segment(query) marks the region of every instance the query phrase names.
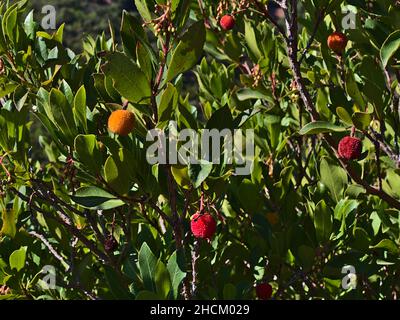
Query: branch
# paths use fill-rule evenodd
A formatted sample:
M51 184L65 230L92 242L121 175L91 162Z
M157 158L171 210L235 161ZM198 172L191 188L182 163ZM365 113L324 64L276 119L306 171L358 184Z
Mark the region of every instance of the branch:
M397 168L400 168L400 156L396 154L396 153L384 140L382 135L375 131L371 127L369 128L372 134L369 134L366 130L364 133L367 138L376 145L377 144L379 145L380 149L382 149L389 157L391 159L394 161Z
M291 68L293 72L300 95L305 106L310 115L313 122L319 120L319 115L316 109L310 94L304 83L304 80L301 74L300 65L297 58L298 46L298 35L297 12L297 0L291 0L291 22L289 19L288 14L288 10L286 10L286 24L288 28L288 32L287 49ZM353 180L364 187L368 194L377 196L395 208L400 210L400 202L382 190L379 190L369 185L369 183L364 180L350 167L349 163L343 161L338 155L335 140L328 134L324 134L323 137L331 148L342 166Z
M160 214L161 217L165 220L171 225L173 224L173 222L171 218L163 211L154 203L151 201L146 202L149 204L151 208L153 208L156 212Z
M40 207L32 203L33 202L33 198L28 197L20 192L14 188L10 188L10 191L16 195L24 201L30 203L30 207L34 210L41 213L46 216L56 221L62 225L67 229L75 236L88 248L97 256L104 261L109 261L110 263L110 258L103 253L73 225L71 223L65 213L61 211L57 205L56 210L58 216L53 216L51 215Z
M152 90L152 94L151 98L154 115L154 119L157 124L158 121L158 112L157 107L156 98L158 94L159 87L161 83L163 77L168 55L170 50L170 38L171 36L169 32L167 32L165 42L162 47L163 55L163 57L160 64L159 70L154 83Z
M198 0L198 3L202 16L203 14L204 24L207 29L211 29L211 25L209 21L208 17L204 9L204 7L203 0Z
M198 240L195 240L194 245L194 247L192 253L192 276L191 291L191 295L192 297L196 297L197 291L197 261L199 258L200 244Z
M37 238L49 249L50 253L65 266L67 270L70 269L70 266L64 259L54 248L44 236L34 231L30 231L29 234Z

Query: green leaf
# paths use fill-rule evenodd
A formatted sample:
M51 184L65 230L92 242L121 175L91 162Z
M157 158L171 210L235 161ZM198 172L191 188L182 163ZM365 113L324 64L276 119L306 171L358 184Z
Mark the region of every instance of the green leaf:
M66 23L62 23L56 32L53 34L52 39L56 41L61 44L63 43L63 36L65 24Z
M86 91L84 86L82 85L75 95L73 105L73 111L76 124L78 126L80 125L83 129L86 134L88 131L87 121L86 114Z
M156 267L155 276L155 281L157 294L164 299L166 299L171 289L171 282L170 278L169 273L164 263L160 260L157 263Z
M122 280L113 268L107 265L104 265L105 275L108 284L111 292L115 299L122 299L120 300L132 299L133 297L130 293L128 289L124 284Z
M118 158L111 156L106 160L104 167L104 176L106 181L111 188L115 191L120 194L126 194L130 190L132 183L131 177L128 170L124 170L124 166Z
M100 173L102 166L102 155L97 142L95 135L78 135L75 139L74 146L77 153L79 159L92 173L96 174Z
M0 82L0 98L3 98L8 95L12 93L16 90L19 85L15 83L4 83L4 79L3 78Z
M396 30L396 31L392 33L387 37L382 46L380 50L380 55L382 63L384 68L386 68L390 60L396 53L399 50L400 46L400 30Z
M337 109L336 107L336 112L339 118L345 123L350 126L353 125L352 119L350 114L347 111L347 110L342 107L338 107Z
M50 99L49 103L50 109L46 109L52 114L48 116L53 119L54 119L54 123L68 139L71 143L77 134L75 124L72 108L69 104L66 97L60 90L53 88L50 92L49 99Z
M316 232L317 239L318 241L323 243L329 240L332 232L333 224L332 216L329 208L326 204L324 200L321 200L316 206L314 216L314 224Z
M18 111L21 111L23 107L24 107L27 100L29 94L29 90L28 90L23 86L18 86L18 88L14 91L13 96L13 100L15 107Z
M188 169L189 177L192 182L194 188L199 188L202 183L208 177L211 172L213 167L212 163L201 159L199 164L189 164Z
M370 242L370 240L368 234L363 228L358 227L354 229L353 234L354 241L351 243L351 247L360 251L365 251L369 248Z
M16 269L18 273L25 265L26 258L27 246L22 246L24 247L20 247L20 249L16 250L10 255L9 260L10 268L12 269Z
M10 40L11 40L15 45L18 40L19 33L17 27L18 14L18 10L19 9L15 8L11 10L12 6L6 12L3 17L3 31L5 35L7 35Z
M383 190L391 195L396 198L400 198L400 175L394 170L387 170L386 174L386 178L383 183Z
M137 103L141 102L147 98L149 98L151 94L151 89L150 84L145 74L138 66L138 65L131 60L125 55L116 51L107 58L107 63L103 68L104 73L108 76L112 78L114 87L122 96L132 102Z
M171 171L174 178L178 185L186 189L188 189L190 186L191 181L190 180L187 166L171 166Z
M102 189L92 186L88 187L82 187L77 190L75 195L71 195L71 199L76 203L80 205L85 208L99 210L107 210L115 208L121 206L125 204L122 200L116 198L116 197Z
M346 218L353 210L357 209L359 204L357 200L355 200L341 199L337 204L334 210L334 218L339 221Z
M149 57L146 58L151 61L156 61L155 54L151 46L148 42L148 39L140 21L138 17L124 10L123 13L120 32L123 46L124 52L130 55L134 58L138 57L140 59L136 52L138 46L145 47L147 53Z
M182 38L173 52L172 56L171 61L168 67L168 71L166 81L170 81L180 74L188 70L194 66L199 60L203 52L203 48L206 38L206 33L203 20L199 20L199 21L191 25L182 37Z
M325 133L330 132L341 132L346 131L346 128L341 126L336 125L329 122L321 121L317 121L306 124L299 132L300 135Z
M360 130L364 130L367 129L370 124L372 119L372 115L370 113L362 112L355 112L352 117L352 120L356 128Z
M146 21L151 21L152 19L151 13L148 7L147 2L146 0L135 0L135 5L137 9L137 10L145 22Z
M349 69L348 68L346 75L346 91L348 95L352 98L355 103L362 111L366 110L367 104L361 93L355 80L355 78L353 72Z
M161 97L161 100L159 104L158 109L159 122L166 121L170 119L172 114L176 109L178 104L178 97L177 91L174 86L170 83L169 82Z
M400 251L398 247L392 240L388 239L384 239L374 246L370 247L372 249L384 249L389 251L390 253L395 254L399 254L399 250Z
M145 241L141 247L138 254L138 258L139 268L141 276L145 289L156 293L155 279L155 275L157 264L157 260L149 247Z
M176 299L178 296L179 291L178 291L180 283L181 283L184 278L185 278L186 274L181 268L179 265L178 260L177 252L175 251L170 257L168 262L167 267L170 277L172 285L173 294L173 298Z
M249 49L254 59L254 61L258 61L261 58L262 54L258 46L258 43L255 32L252 26L250 21L246 20L245 23L245 39Z
M16 219L14 210L12 208L11 210L3 209L2 214L2 228L0 232L0 233L8 236L12 238L14 238L14 237L16 233Z
M321 162L320 168L321 182L327 186L330 191L332 196L335 201L339 201L342 197L343 192L344 188L347 184L348 179L347 178L347 174L345 170L338 166L328 164L327 160L324 158Z
M236 93L239 100L240 101L245 101L251 99L261 99L267 101L274 104L274 100L272 96L272 92L268 92L268 93L248 88L244 88L239 90Z

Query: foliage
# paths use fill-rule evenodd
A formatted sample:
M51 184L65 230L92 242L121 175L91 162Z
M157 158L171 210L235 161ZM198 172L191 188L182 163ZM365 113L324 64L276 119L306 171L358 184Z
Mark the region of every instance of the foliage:
M84 39L82 53L75 53L64 46L64 25L51 34L43 30L26 8L26 0L0 6L0 48L1 60L0 158L1 198L0 282L9 289L3 299L255 299L255 283L269 282L275 299L389 299L397 297L400 289L400 186L399 117L400 7L392 1L346 1L332 0L280 1L284 9L267 11L266 1L194 1L184 0L158 1L158 11L154 10L155 0L135 0L140 17L124 11L121 26L121 42L104 34ZM190 128L200 132L204 129L254 129L256 146L251 175L235 175L236 164L203 162L196 165L150 165L146 157L148 131L156 127L170 132ZM340 30L345 6L356 12L356 29L345 30L350 42L344 55L339 57L328 49L326 39L334 30ZM203 209L209 211L219 223L212 241L195 239L190 232L190 217ZM127 138L112 134L106 128L111 111L126 108L135 114L135 129ZM337 144L341 138L353 134L363 139L363 159L347 162L337 157ZM342 289L342 267L353 265L357 275L357 288ZM56 288L44 288L42 267L53 265L56 271ZM225 13L234 14L236 26L230 31L222 31L217 20ZM33 116L49 134L38 138L31 134ZM187 94L187 81L190 77L197 86ZM42 151L39 157L32 149L38 142Z

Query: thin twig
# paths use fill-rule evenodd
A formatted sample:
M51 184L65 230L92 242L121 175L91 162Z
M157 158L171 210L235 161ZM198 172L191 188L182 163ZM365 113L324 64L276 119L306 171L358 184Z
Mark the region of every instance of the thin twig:
M313 43L319 27L321 23L324 19L325 15L325 8L324 8L319 11L318 17L316 22L312 33L304 50L303 51L299 61L300 66L307 53Z
M70 269L70 264L65 261L65 260L56 250L43 235L38 233L35 231L30 231L29 234L37 238L49 249L50 253L65 266L67 270Z
M193 249L192 254L192 275L191 290L191 294L192 298L197 296L197 273L198 272L197 267L197 262L199 258L200 244L198 240L195 240Z

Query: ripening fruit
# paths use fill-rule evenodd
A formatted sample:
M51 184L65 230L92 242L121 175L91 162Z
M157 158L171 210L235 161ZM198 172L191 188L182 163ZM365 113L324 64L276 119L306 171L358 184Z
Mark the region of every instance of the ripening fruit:
M203 214L197 213L192 216L191 223L191 230L193 234L196 238L207 239L211 239L213 236L216 230L216 222L212 215L208 213Z
M334 32L328 37L327 41L328 47L337 54L342 54L344 51L348 41L347 37L342 33L340 32Z
M268 221L272 226L277 224L279 221L279 217L278 213L274 212L270 212L266 214L266 217Z
M235 19L230 15L225 15L221 18L220 23L221 28L228 31L229 30L233 29L235 25Z
M133 113L127 110L117 110L113 112L112 112L108 120L108 127L111 132L118 134L122 136L126 136L130 134L132 131L134 127L134 122L135 118Z
M340 140L338 147L338 153L340 158L347 160L355 160L360 158L362 151L362 142L359 138L347 136Z
M256 291L257 297L261 300L267 300L271 298L272 294L272 287L270 284L266 283L261 283L256 286Z
M118 243L116 239L111 235L108 235L106 238L104 243L104 247L106 251L111 253L115 251L118 247Z

